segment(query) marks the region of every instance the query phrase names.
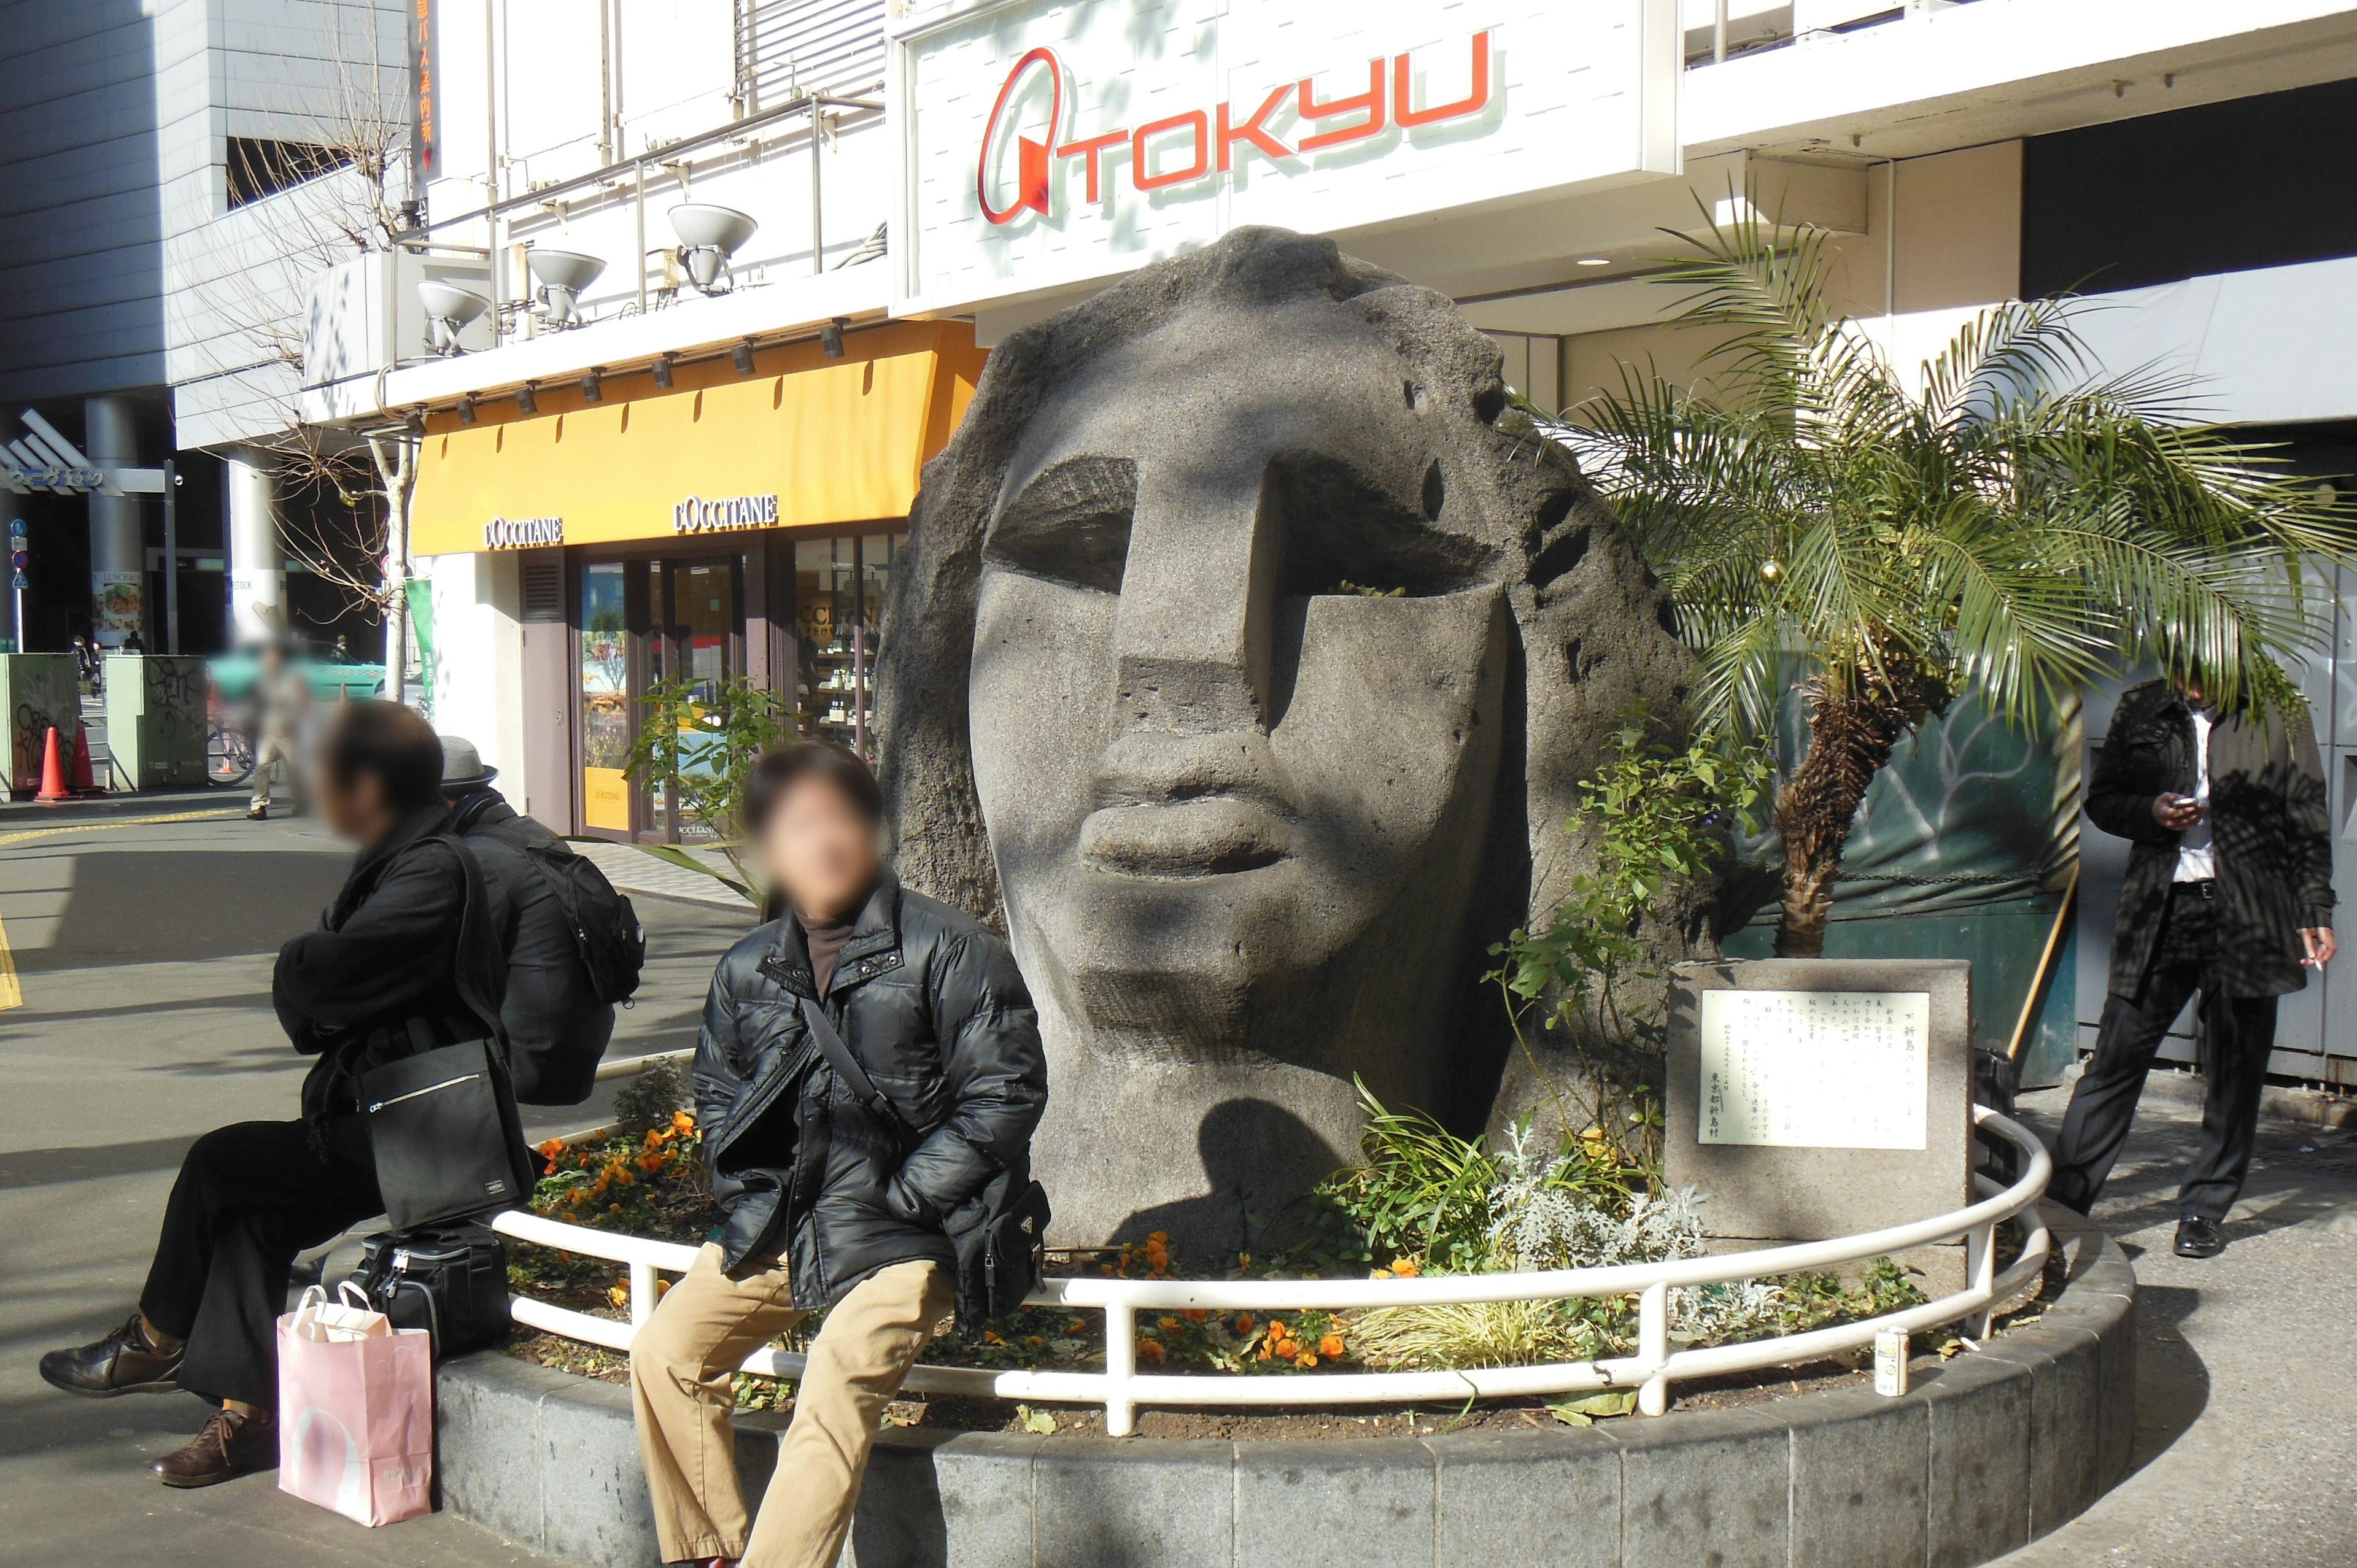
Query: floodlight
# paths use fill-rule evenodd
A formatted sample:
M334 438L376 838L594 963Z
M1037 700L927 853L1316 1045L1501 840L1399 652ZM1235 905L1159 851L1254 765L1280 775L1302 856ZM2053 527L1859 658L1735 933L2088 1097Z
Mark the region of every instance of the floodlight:
M666 351L655 359L651 366L654 386L660 390L671 390L673 385L673 368L676 355Z
M430 352L447 357L464 353L459 338L463 329L491 309L491 302L479 294L438 280L420 279L416 285L418 295L427 316L427 347Z
M732 348L732 358L738 375L749 377L754 374L756 369L752 341L747 338Z
M477 423L478 416L475 400L471 393L461 397L457 405L457 413L459 424L466 426L471 426Z
M536 393L533 384L527 381L518 389L516 395L520 412L527 416L537 413Z
M578 296L603 273L606 264L602 259L576 252L533 246L525 255L531 275L540 284L535 309L548 321L559 327L574 324L578 317Z
M721 292L720 277L728 274L728 260L758 230L758 221L744 212L716 205L689 203L672 208L667 215L683 245L683 261L690 280L702 293Z
M597 403L602 401L602 379L600 371L593 367L584 376L581 382L581 389L585 403Z
M839 359L845 356L844 332L848 318L835 317L822 327L820 334L821 345L826 357Z

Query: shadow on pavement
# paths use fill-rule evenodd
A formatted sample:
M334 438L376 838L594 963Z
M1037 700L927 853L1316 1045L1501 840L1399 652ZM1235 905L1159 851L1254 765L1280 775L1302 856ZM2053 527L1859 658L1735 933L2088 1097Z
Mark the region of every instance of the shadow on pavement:
M47 946L16 953L17 970L28 973L152 961L161 952L180 961L274 952L288 938L310 928L343 882L348 863L344 855L314 851L185 849L167 852L101 853L77 854L71 894Z
M2128 1472L2132 1476L2167 1450L2190 1428L2209 1404L2212 1382L2206 1364L2184 1337L2183 1326L2201 1305L2201 1292L2185 1287L2142 1284L2136 1296L2137 1362L2136 1435Z
M195 1137L181 1135L131 1143L22 1150L0 1153L0 1190L21 1189L129 1175L177 1169Z

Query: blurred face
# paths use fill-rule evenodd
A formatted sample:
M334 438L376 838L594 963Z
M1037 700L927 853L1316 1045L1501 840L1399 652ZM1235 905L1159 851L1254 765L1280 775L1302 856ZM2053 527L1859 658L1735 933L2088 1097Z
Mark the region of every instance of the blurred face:
M1451 504L1437 417L1390 338L1351 305L1320 297L1257 307L1210 303L1102 359L1043 403L1014 463L985 540L970 693L975 781L1024 972L1102 1049L1195 1062L1273 1058L1416 1094L1433 968L1453 963L1495 786L1511 629L1500 550L1481 537L1472 506Z
M881 867L878 828L849 796L826 779L806 777L791 786L773 808L761 836L762 857L772 886L782 891L793 908L807 917L837 919L855 912L872 889Z
M311 796L317 814L335 835L362 845L373 843L394 823L396 814L387 806L382 780L373 772L359 771L347 780L338 780L328 768L314 766L309 772Z

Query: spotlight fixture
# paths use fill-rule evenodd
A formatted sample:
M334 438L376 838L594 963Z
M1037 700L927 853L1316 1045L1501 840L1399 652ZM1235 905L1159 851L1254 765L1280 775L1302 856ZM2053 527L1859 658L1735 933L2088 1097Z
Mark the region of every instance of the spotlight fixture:
M602 379L600 371L593 367L582 377L581 387L584 403L593 404L602 402Z
M682 244L682 261L691 284L702 294L714 294L734 285L728 259L758 231L758 220L740 211L715 205L689 203L672 208L667 215Z
M673 368L675 361L675 355L666 352L658 356L652 363L651 368L654 386L660 390L671 390L673 385Z
M415 286L427 317L426 345L430 352L450 358L465 352L459 336L470 324L491 310L491 302L479 294L436 279L421 279Z
M536 392L533 383L525 382L517 390L516 398L520 412L527 416L537 413Z
M410 437L422 439L425 433L425 411L422 406L411 410L404 421L404 429Z
M741 341L733 348L731 353L735 367L739 375L748 377L754 374L756 370L752 342L749 338Z
M821 328L820 341L826 358L839 359L845 356L844 328L847 324L847 318L836 317Z
M1610 265L1610 259L1607 257L1593 256L1577 259L1577 264L1582 267L1602 267Z
M585 254L535 246L526 252L529 272L540 285L533 310L550 324L559 328L579 324L578 296L602 274L606 264L601 259Z
M472 426L477 423L478 417L475 398L470 394L461 397L457 409L457 413L459 424L465 426Z

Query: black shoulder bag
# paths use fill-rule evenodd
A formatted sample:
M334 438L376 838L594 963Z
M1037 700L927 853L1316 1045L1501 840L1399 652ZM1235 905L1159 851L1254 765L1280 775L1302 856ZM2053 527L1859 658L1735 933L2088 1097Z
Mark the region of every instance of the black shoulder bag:
M433 1047L434 1029L424 1017L408 1020L414 1052L360 1075L360 1106L368 1122L380 1190L393 1230L404 1230L522 1205L533 1190L533 1172L499 1026L499 998L485 994L480 976L468 970L468 953L480 951L485 936L487 897L480 866L455 835L440 835L459 856L466 880L467 900L457 942L458 993L473 1015L469 1026L487 1026L487 1037Z
M1013 1172L1001 1172L983 1192L984 1220L962 1233L950 1234L958 1257L959 1326L962 1332L979 1333L982 1322L1005 1316L1019 1307L1044 1274L1045 1238L1051 1213L1046 1189L1035 1180L1017 1180ZM869 1110L913 1141L919 1134L866 1073L816 1002L803 996L800 1008L812 1037L831 1068Z

